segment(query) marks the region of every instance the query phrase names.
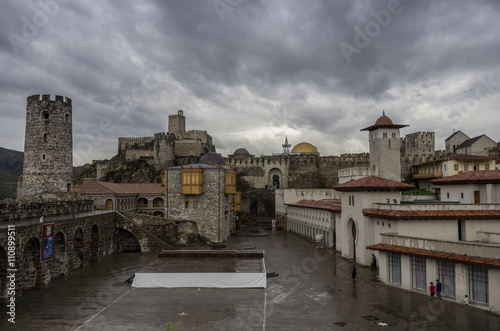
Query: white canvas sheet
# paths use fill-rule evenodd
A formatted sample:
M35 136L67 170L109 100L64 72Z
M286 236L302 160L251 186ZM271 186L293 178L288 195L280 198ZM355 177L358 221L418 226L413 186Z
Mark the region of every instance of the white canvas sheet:
M136 273L131 287L140 288L176 288L184 287L223 288L267 288L266 272L261 273Z

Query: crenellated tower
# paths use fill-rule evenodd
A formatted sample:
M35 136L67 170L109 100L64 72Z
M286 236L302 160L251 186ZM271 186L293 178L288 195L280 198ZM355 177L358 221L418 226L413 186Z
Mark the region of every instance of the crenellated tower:
M26 119L23 174L18 183L18 199L36 199L41 197L43 192L72 192L73 151L72 134L72 104L71 99L56 95L55 100L51 100L49 95L32 95L27 98Z

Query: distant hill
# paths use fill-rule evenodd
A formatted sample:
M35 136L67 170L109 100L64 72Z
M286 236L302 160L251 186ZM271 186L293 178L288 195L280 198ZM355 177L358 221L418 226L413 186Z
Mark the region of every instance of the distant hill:
M22 152L7 149L0 147L0 200L7 198L16 198L17 184L18 177L22 174L23 168L24 153Z
M7 198L16 198L17 192L17 181L19 176L22 175L23 170L24 154L23 152L11 150L0 147L0 200ZM86 164L78 167L73 167L73 175L77 175L90 165Z

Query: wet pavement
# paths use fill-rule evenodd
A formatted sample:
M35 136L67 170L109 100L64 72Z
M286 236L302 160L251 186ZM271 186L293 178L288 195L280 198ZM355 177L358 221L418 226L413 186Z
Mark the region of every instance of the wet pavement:
M130 254L118 254L105 258L86 269L80 269L63 278L53 280L48 287L26 291L16 301L16 325L8 323L5 305L1 308L0 330L165 330L167 322L176 330L385 330L500 330L500 317L481 310L431 298L425 295L401 290L377 282L375 273L367 267L358 266L356 282L351 281L350 269L351 261L342 258L332 250L316 248L314 244L298 236L280 231L275 232L259 227L252 227L229 239L225 249L243 249L256 248L265 250L267 273L275 273L276 277L268 277L268 289L218 289L196 288L164 289L133 289L126 282L134 273L155 259L157 255L136 253Z

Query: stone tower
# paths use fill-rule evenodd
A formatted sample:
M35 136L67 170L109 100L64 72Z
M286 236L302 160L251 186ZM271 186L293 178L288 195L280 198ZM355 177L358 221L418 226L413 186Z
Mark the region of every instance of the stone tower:
M409 125L394 124L390 118L386 116L384 111L382 116L378 118L375 124L361 130L362 131L369 131L370 164L370 168L375 172L376 176L400 182L401 180L401 169L400 148L401 144L400 129Z
M177 139L183 139L186 133L185 118L182 110L178 110L178 114L176 115L169 115L168 129L168 133L173 133Z
M18 185L18 199L35 199L40 198L43 192L72 192L72 178L73 164L72 153L73 149L72 138L72 104L71 99L60 96L55 96L55 100L51 100L49 95L35 95L27 97L26 129L25 136L23 174Z

